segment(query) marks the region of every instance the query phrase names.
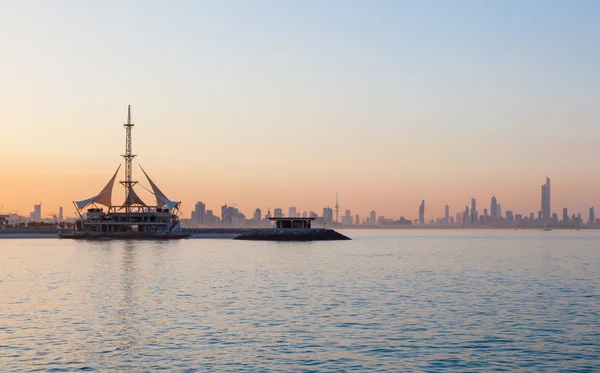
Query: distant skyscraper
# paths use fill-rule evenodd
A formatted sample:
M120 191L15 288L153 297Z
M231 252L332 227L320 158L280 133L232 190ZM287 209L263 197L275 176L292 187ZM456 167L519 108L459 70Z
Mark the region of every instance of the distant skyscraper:
M370 221L371 225L376 225L376 218L377 216L376 211L372 210L370 212Z
M193 216L198 224L200 223L204 223L206 220L206 205L202 202L200 201L195 204L195 208Z
M296 217L297 215L296 207L289 207L289 211L287 212L289 212L288 217Z
M64 219L63 211L63 207L59 207L59 222L62 222Z
M501 204L497 204L497 219L500 219L502 216L502 211Z
M588 224L591 225L595 225L595 214L594 207L590 207L589 212Z
M260 222L262 219L262 212L260 208L256 208L254 212L253 219L256 222Z
M542 217L544 224L549 224L551 217L551 201L550 184L550 180L547 176L546 183L542 185L541 190L541 203Z
M342 219L342 224L348 225L352 225L352 221L351 210L347 210L345 211L345 215Z
M325 223L332 223L333 221L333 211L331 208L327 207L325 208L323 208L323 213L322 217Z
M474 224L478 222L478 213L476 205L476 199L474 198L472 198L471 203L471 210L470 208L471 214L471 224Z
M360 225L360 217L357 213L355 216L355 225Z
M41 202L40 204L36 204L34 205L33 218L34 221L41 221L42 219L41 206Z
M308 217L315 218L319 217L318 216L318 214L316 212L312 211L311 211L308 213Z
M568 210L567 208L563 208L563 217L562 224L564 225L568 225L569 221Z
M496 220L498 217L497 209L498 205L497 204L497 200L495 196L493 195L492 199L491 197L490 212L491 218L492 220Z
M421 225L425 224L424 216L425 212L425 202L423 199L419 207L419 224Z
M445 213L444 224L448 224L450 219L449 207L450 206L446 204L445 207Z
M283 217L283 210L280 208L275 208L274 211L274 217Z
M336 189L336 197L335 214L335 222L337 223L339 222L338 218L339 208L338 196L338 192Z

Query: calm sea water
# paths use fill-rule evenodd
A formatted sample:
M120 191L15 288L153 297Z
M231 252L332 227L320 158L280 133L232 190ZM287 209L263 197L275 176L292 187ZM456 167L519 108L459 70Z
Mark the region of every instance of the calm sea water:
M347 231L354 241L307 243L244 242L225 240L190 240L175 242L81 242L65 240L0 240L0 371L230 371L341 372L345 371L486 372L600 371L600 232L480 231L411 231Z

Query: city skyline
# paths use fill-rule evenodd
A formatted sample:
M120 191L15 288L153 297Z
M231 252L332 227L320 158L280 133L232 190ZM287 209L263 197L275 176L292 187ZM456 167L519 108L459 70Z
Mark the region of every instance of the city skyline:
M276 216L291 216L290 213L295 212L297 216L303 212L320 211L325 208L331 209L332 221L336 223L336 209L347 214L349 206L354 221L356 215L367 218L372 211L376 211L379 216L384 216L388 218L405 218L412 221L417 221L426 224L432 220L441 219L468 211L470 221L476 220L484 212L493 218L495 202L498 210L501 210L501 204L498 200L495 193L491 194L489 205L480 210L476 208L477 199L484 202L485 198L473 197L465 199L466 203L453 205L449 203L436 203L431 208L429 201L424 199L413 211L386 213L389 209L370 208L364 211L352 209L352 201L349 201L350 206L339 205L339 190L336 189L334 201L321 207L307 208L281 205L281 207L249 206L243 206L237 203L232 204L247 216L252 216L256 209L264 210L265 215L269 211ZM551 209L550 178L546 177L541 189L541 204L538 205L538 209L532 208L528 210L521 208L511 208L508 202L508 209L497 212L502 216L504 211L510 211L514 214L525 215L534 214L537 218L539 213L544 221L549 221L553 214L562 215L565 208L572 212L584 214L595 207L591 204L583 204L584 208L579 209L571 207L567 204L553 203L552 205L562 205L557 209ZM3 203L0 213L9 214L18 214L19 216L31 218L35 221L61 216L65 218L73 216L63 212L72 210L63 206L50 207L51 212L41 213L41 202L33 205L33 209L30 213L26 210L13 210L4 207L9 205ZM190 216L194 219L193 215L198 209L199 203L204 215L207 210L220 211L221 207L231 205L227 202L211 204L212 210L205 202L197 201L188 209L182 208L182 212L186 217ZM113 196L121 197L118 192L113 192ZM343 214L341 219L337 220L340 224L344 219ZM218 218L223 215L215 213ZM550 212L546 218L546 211Z
M325 206L333 207L336 188L340 193L339 219L348 208L364 217L373 209L382 215L416 218L419 201L426 200L425 220L443 215L447 203L453 217L475 198L481 202L494 193L507 211L538 212L540 179L552 177L552 207L561 216L563 206L582 212L600 204L600 175L593 154L600 131L597 107L600 28L595 15L600 12L600 3L585 1L576 3L507 1L494 3L452 2L293 2L183 2L166 7L156 2L140 7L131 3L97 2L79 4L25 0L0 4L3 62L0 74L4 89L0 91L0 120L4 142L0 146L0 201L4 212L18 211L25 216L39 200L53 212L63 205L65 216L73 216L72 201L88 197L111 175L123 152L123 111L129 103L135 108L134 148L140 162L155 176L163 189L183 202L182 211L188 217L198 199L215 209L227 202L238 204L245 212L277 206L319 211Z

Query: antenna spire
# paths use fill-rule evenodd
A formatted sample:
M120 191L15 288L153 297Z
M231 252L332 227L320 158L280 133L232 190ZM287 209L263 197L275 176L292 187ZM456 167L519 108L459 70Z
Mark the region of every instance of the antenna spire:
M126 208L130 207L132 202L130 199L130 194L133 192L132 187L138 182L132 180L132 161L135 156L132 152L132 141L131 130L134 125L131 120L131 105L128 105L128 110L127 123L123 124L126 130L126 151L123 156L125 160L125 181L120 182L125 188L125 204Z

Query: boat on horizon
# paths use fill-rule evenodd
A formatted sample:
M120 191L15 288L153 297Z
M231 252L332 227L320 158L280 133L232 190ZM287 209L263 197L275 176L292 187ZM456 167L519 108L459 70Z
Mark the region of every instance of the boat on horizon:
M181 202L171 201L150 178L144 169L139 165L151 188L143 187L138 181L134 181L132 175L132 162L135 157L132 153L131 138L131 130L134 125L131 121L131 105L128 105L128 119L124 126L126 130L126 151L123 156L125 160L125 179L119 183L125 188L125 201L119 205L113 205L112 197L113 187L120 169L120 165L105 187L96 195L90 198L73 202L78 218L76 222L74 231L62 231L58 233L59 238L80 239L124 239L129 240L136 239L178 239L187 238L192 235L181 231L180 222L181 213L179 209ZM155 204L148 204L141 199L133 188L139 186L155 196Z

